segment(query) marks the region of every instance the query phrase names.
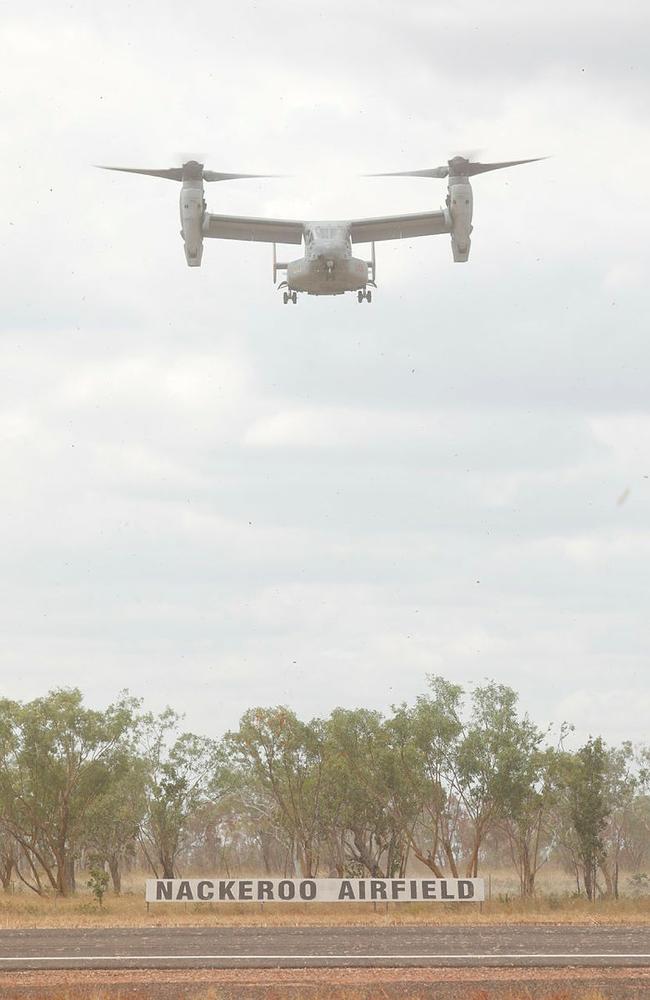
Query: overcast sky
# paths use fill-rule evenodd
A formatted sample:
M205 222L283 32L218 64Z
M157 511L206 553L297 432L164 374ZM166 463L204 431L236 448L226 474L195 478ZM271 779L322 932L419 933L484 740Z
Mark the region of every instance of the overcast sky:
M305 717L326 714L336 705L383 708L424 691L428 672L469 686L490 677L518 689L523 707L540 723L568 721L609 741L650 739L649 624L650 498L649 300L650 230L650 7L642 0L417 2L131 2L2 4L0 39L0 144L3 196L0 212L0 660L4 695L28 700L55 686L77 685L99 706L127 687L154 710L172 704L195 731L218 735L253 704L289 704ZM201 269L187 269L178 230L178 185L162 180L99 172L94 163L164 168L195 155L213 170L291 173L297 178L205 186L211 211L304 218L342 218L435 209L445 200L444 180L357 180L364 171L427 168L470 149L486 160L551 155L547 161L476 178L471 262L455 266L447 236L377 245L378 288L371 307L352 298L306 298L285 309L271 279L271 247L207 240Z

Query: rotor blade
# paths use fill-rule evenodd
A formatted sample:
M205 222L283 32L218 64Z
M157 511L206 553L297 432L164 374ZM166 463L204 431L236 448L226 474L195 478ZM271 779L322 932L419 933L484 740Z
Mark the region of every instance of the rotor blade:
M158 170L138 168L128 168L100 165L98 165L100 169L104 169L114 171L126 172L163 178L178 181L182 181L183 168L174 168Z
M195 161L189 161L182 167L157 170L141 168L128 168L99 165L101 169L124 172L157 177L178 181L183 181L184 170L191 176L195 176L197 180L202 176L206 182L240 179L251 179L284 176L282 175L258 175L216 172L202 169L202 165Z
M284 176L285 175L267 175L230 173L226 173L204 170L203 173L203 178L205 182L232 180L237 179L247 179L268 178Z
M482 164L477 162L465 161L464 158L459 158L460 161L457 165L454 159L450 161L450 172L452 169L452 165L460 167L459 172L460 176L472 176L486 172L528 163L540 161L548 157L538 157L529 159Z
M455 176L471 176L495 170L538 161L547 158L545 157L485 164L478 162L474 162L462 156L455 156L449 161L447 166L443 166L420 170L364 175L374 177L387 177L391 176L408 177L443 178L451 174Z
M382 173L367 174L362 176L371 177L397 177L395 176L407 177L445 178L449 173L447 165L434 168L412 171L405 171Z

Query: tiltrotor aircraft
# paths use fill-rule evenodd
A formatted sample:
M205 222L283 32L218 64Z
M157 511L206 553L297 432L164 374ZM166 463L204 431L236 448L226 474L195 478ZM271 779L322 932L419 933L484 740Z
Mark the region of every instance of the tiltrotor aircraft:
M355 291L359 302L372 302L372 289L376 287L375 243L381 241L444 234L450 234L454 262L466 262L469 257L472 227L473 199L470 177L486 172L536 161L543 158L494 163L473 162L462 156L453 156L446 165L423 170L369 175L436 178L448 178L448 190L445 207L432 212L342 221L311 221L219 215L208 212L204 194L204 182L263 177L267 175L221 173L207 170L197 160L188 160L179 168L155 170L138 168L104 167L108 169L175 180L182 183L180 198L181 231L188 267L201 266L204 238L273 243L273 279L276 283L280 271L286 272L286 279L277 285L283 292L283 302L296 304L298 292L313 295L337 295ZM302 244L304 240L304 256L283 264L277 260L276 244ZM370 243L371 260L352 256L353 245Z

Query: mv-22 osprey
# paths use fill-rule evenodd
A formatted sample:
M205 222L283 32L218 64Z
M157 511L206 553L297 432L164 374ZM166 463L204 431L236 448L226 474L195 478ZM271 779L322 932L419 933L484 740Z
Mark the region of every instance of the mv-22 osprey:
M543 158L494 163L473 162L461 156L453 156L446 165L423 170L369 175L435 178L448 178L448 190L445 207L432 212L341 221L311 221L219 215L208 212L204 194L204 182L271 176L212 172L195 160L186 161L182 167L158 170L138 168L109 167L103 168L175 180L182 183L180 198L181 231L187 263L191 267L201 266L204 239L211 238L272 243L273 247L273 281L277 282L278 272L286 271L286 279L277 286L283 291L283 302L296 304L298 292L313 295L337 295L355 291L359 302L372 302L372 289L376 287L375 242L450 233L454 262L466 262L469 257L472 227L473 199L470 177L482 173L535 161ZM276 243L300 245L304 240L304 256L284 264L277 260ZM371 261L353 256L353 245L370 243Z

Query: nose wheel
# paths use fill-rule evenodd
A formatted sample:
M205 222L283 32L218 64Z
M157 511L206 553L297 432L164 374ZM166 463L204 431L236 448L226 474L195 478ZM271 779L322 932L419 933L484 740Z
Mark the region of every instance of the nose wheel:
M357 296L360 305L365 299L368 303L372 303L372 292L369 288L365 290L359 290Z
M293 304L297 304L297 294L295 291L291 292L283 291L283 302L286 306L290 300Z

